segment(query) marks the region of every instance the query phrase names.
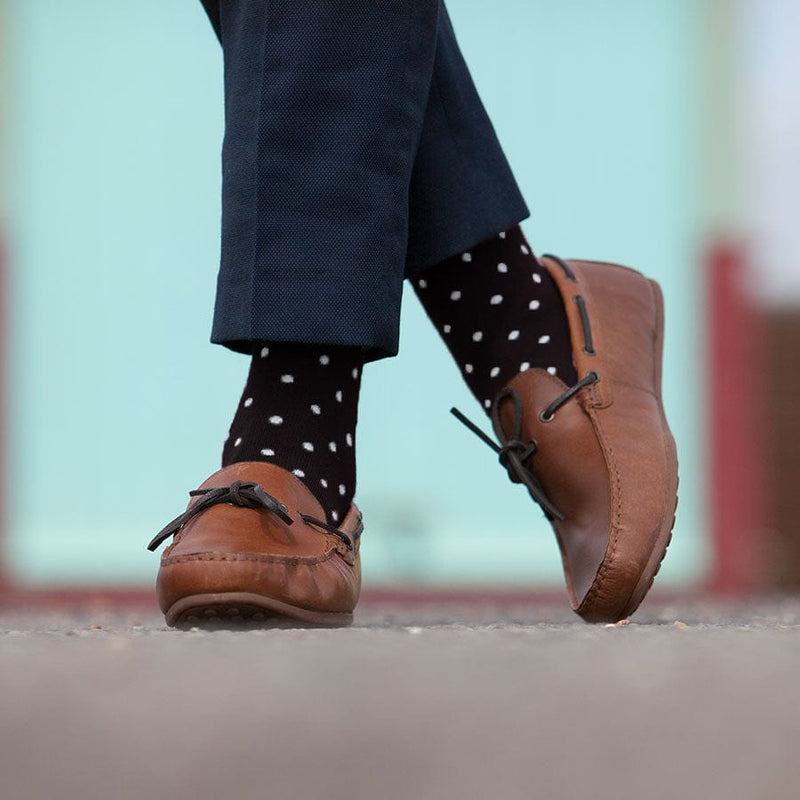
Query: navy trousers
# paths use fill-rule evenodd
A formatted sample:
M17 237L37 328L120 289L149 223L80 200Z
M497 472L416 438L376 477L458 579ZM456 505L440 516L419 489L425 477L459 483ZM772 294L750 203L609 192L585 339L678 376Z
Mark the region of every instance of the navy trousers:
M363 347L370 359L397 354L403 278L486 239L528 217L528 212L459 49L442 0L202 0L223 48L225 71L225 132L223 150L222 249L212 341L248 353L254 340L290 341Z

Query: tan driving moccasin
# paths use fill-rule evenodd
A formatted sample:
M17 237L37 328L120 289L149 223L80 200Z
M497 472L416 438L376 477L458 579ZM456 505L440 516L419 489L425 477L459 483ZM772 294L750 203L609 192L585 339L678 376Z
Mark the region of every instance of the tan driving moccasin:
M298 477L270 463L245 462L227 466L207 479L192 495L187 511L164 528L148 546L153 551L171 535L175 538L163 553L157 580L157 598L169 626L183 626L242 621L273 625L345 626L351 624L360 589L359 542L363 528L359 511L353 504L339 529L326 523L321 505Z
M676 447L665 417L661 394L661 369L664 324L663 301L659 285L633 270L614 264L564 260L546 255L539 260L559 287L568 318L574 363L579 381L571 387L542 368L532 368L515 376L493 401L492 419L499 446L454 412L496 450L512 481L523 483L551 521L560 547L568 591L574 611L589 622L614 622L634 613L653 582L670 541L676 506L678 481Z

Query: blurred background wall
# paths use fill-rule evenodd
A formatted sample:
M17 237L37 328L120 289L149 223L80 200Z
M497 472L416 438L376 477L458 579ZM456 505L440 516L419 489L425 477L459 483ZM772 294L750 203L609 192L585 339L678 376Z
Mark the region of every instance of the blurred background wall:
M4 559L16 580L27 586L148 583L158 560L143 548L153 533L183 508L187 491L219 466L220 448L244 382L247 360L208 344L219 243L219 154L223 125L220 51L198 2L190 0L2 0L2 232L5 243L5 480ZM710 397L708 262L719 243L746 243L752 230L780 247L758 247L757 268L737 265L736 285L761 285L774 265L795 275L791 310L800 296L795 213L783 216L794 237L777 240L765 205L778 191L765 176L784 171L771 149L785 122L773 83L776 74L799 69L783 25L798 14L791 0L501 0L489 7L479 0L450 0L449 7L467 60L533 212L525 228L537 251L616 261L639 268L662 282L667 300L666 406L680 448L681 497L674 539L658 585L691 586L707 577L715 557L713 471L714 436L708 417ZM561 565L549 526L521 489L510 484L487 449L446 414L452 404L481 417L410 291L405 298L401 356L366 369L358 438L359 502L366 515L364 558L366 585L561 586ZM793 139L783 139L783 150L797 168L797 104ZM775 130L761 128L765 107L774 115ZM774 40L782 40L785 62L775 61Z
M741 228L746 231L747 266L743 292L754 301L759 329L761 381L757 407L763 441L765 496L763 569L766 585L784 590L800 590L800 493L797 488L800 475L800 374L797 369L800 346L800 50L800 4L789 0L749 0L743 4L737 41L741 49L740 92L737 119L741 137Z

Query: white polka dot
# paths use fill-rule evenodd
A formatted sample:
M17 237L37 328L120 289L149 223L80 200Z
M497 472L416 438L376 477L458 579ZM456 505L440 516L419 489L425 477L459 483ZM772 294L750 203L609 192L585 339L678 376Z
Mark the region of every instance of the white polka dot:
M316 404L312 404L310 407L311 412L315 415L319 415L321 414L321 410L320 406Z
M234 445L236 447L237 447L242 444L242 439L243 438L239 437L235 440Z
M289 384L294 382L294 376L290 374L283 374L280 379L282 383L284 383Z
M251 397L247 398L244 402L244 406L246 407L250 407L253 403L253 398Z
M354 368L352 371L352 375L353 379L358 379L359 373L359 372L358 368Z
M490 371L490 377L494 378L498 376L500 372L500 368L495 366Z
M483 333L480 331L475 331L472 335L472 340L476 342L477 342L481 341L483 337Z
M274 425L281 425L284 421L282 417L278 415L274 415L269 417L269 422Z
M535 283L541 283L542 279L540 274L538 273L532 273L532 278Z
M503 299L502 295L496 294L497 295L493 295L490 299L490 304L493 305L498 305L502 303Z
M470 374L473 372L474 368L472 364L468 363L466 363L464 368L466 373Z
M306 451L313 452L314 448L313 443L309 442L303 442L302 446Z
M489 409L491 406L491 400L487 399L485 401L484 399L484 404L485 408Z
M522 372L526 371L531 368L529 367L531 366L529 362L522 362L520 365L519 371Z
M445 324L442 329L445 334L446 334L450 333L452 329L450 324Z
M332 453L337 451L337 446L335 442L331 441L329 444L329 449Z
M337 512L336 511L332 511L331 513L331 517L335 522L338 521L339 517Z
M328 486L328 482L325 478L321 478L320 481L320 483L323 488L327 488Z
M269 448L265 448L260 451L262 455L267 456L272 456L276 455L274 450Z
M263 359L269 355L269 348L265 346L261 350L260 354Z
M513 341L518 339L520 335L520 331L518 330L512 330L508 335L508 339L509 341Z
M455 290L450 293L450 298L452 301L456 301L460 299L462 295L461 291Z
M497 271L501 273L505 273L509 270L507 266L504 262L500 262L497 266Z
M502 232L499 234L499 238L501 239L505 239L506 237L506 232Z
M527 256L530 252L526 245L522 244L520 247L521 252Z
M337 402L342 402L342 399L343 395L341 390L337 390L336 395L335 393L335 398Z
M346 435L346 442L349 447L353 447L353 439L352 434L348 432Z
M344 484L340 484L338 488L340 496L344 496L346 493L346 488Z
M529 304L528 306L529 310L535 310L539 309L540 305L540 301L538 300L532 300Z
M321 355L319 359L319 363L322 365L326 365L330 363L330 359L328 355Z
M552 375L556 375L556 374L557 371L555 367L551 366L547 368L547 372Z
M302 470L298 469L294 469L293 471L292 469L292 474L293 474L300 478L304 478L305 474Z
M549 342L550 340L550 336L548 335L544 335L539 337L538 342L540 344L545 344Z
M471 253L469 252L464 252L461 257L463 262L471 262L472 258Z
M427 281L424 279L420 279L417 284L419 288L423 289L427 288Z

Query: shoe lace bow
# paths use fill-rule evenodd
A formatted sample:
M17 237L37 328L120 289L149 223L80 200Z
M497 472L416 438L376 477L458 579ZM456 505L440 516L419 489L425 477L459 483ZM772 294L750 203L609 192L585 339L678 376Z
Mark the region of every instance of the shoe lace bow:
M230 486L191 490L188 494L193 497L197 496L201 498L190 506L187 510L170 522L151 540L146 549L154 551L167 539L178 532L193 518L214 505L225 503L241 507L255 509L266 509L274 513L289 526L295 522L285 505L272 495L265 491L261 485L253 482L234 481ZM357 537L358 533L353 537L324 521L298 511L298 517L305 523L324 530L335 535L342 540L349 549L353 549L353 539Z

